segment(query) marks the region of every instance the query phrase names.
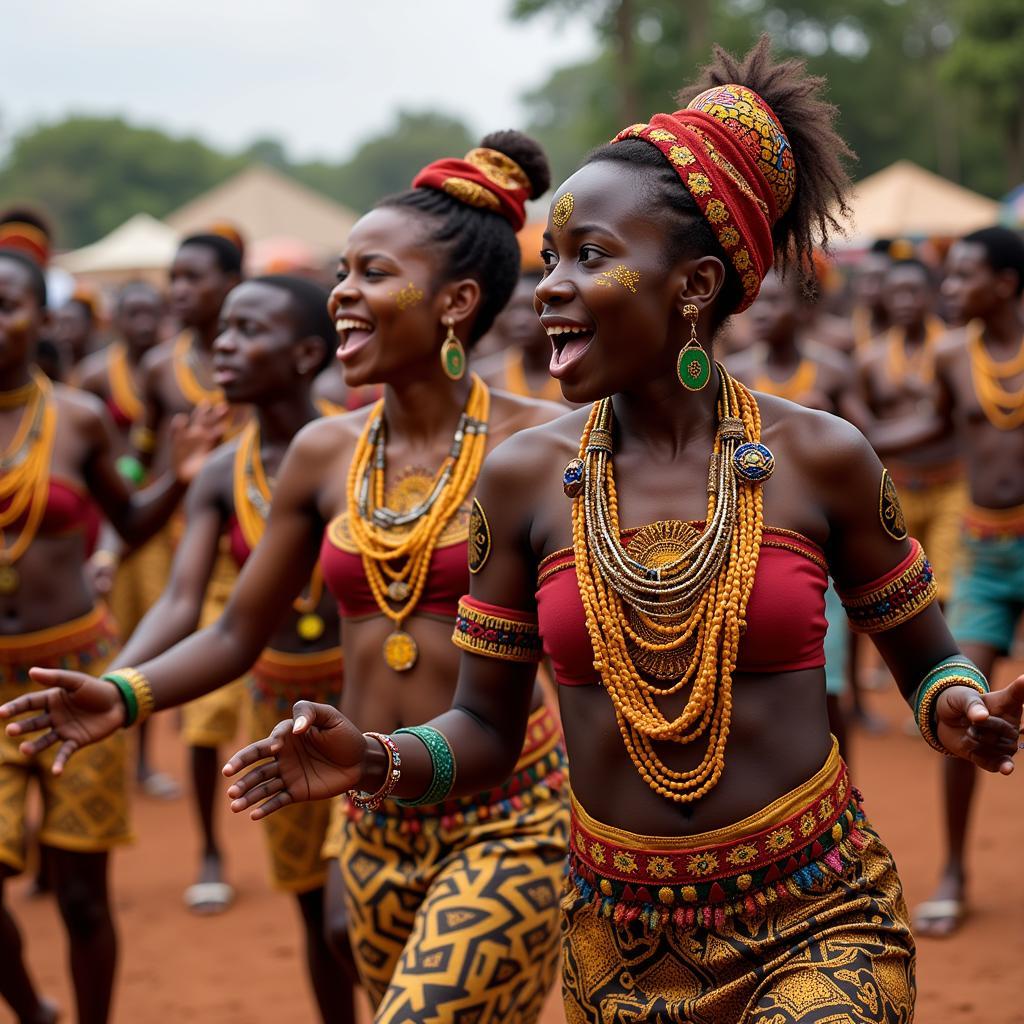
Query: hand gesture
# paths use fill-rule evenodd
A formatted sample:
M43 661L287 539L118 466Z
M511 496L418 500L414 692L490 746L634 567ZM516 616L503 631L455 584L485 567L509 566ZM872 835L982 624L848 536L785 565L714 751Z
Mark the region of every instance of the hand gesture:
M1024 705L1024 675L1005 688L982 695L969 687L951 686L939 696L936 706L937 737L947 751L970 761L986 771L1008 775L1015 770L1012 759L1018 750L1022 712Z
M52 769L54 775L61 774L68 760L76 750L108 737L125 723L125 706L118 690L113 684L81 673L52 669L32 668L29 673L33 681L52 688L22 695L0 707L0 719L9 719L27 712L39 712L8 724L5 731L11 736L20 736L46 729L42 736L22 742L19 749L26 756L34 756L61 741Z
M203 402L196 406L188 416L182 413L176 415L171 421L170 434L173 467L178 480L186 486L192 482L201 470L209 454L222 442L230 406L224 403L214 404Z
M238 813L252 806L251 820L258 820L290 804L333 797L358 786L363 772L366 742L361 732L339 711L329 705L300 701L293 706L293 718L277 723L269 737L249 745L235 754L222 770L225 776L232 777L251 765L257 765L227 789L232 811Z

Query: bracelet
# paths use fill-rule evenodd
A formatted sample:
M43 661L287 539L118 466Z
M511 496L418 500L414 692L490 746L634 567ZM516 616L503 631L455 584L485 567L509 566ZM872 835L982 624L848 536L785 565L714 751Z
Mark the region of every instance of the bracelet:
M146 475L146 469L138 458L132 455L122 455L115 461L115 468L121 477L132 484L140 485L144 482Z
M432 764L432 778L427 790L420 798L412 800L398 799L394 802L404 806L436 805L447 799L454 786L456 774L456 765L451 747L446 737L439 731L429 726L418 726L396 730L395 734L410 734L416 736L427 748Z
M914 708L917 724L923 738L931 747L941 753L952 756L937 738L937 722L935 713L938 699L945 690L955 686L967 686L982 694L990 692L987 680L977 667L962 655L956 655L943 660L928 672L918 687L911 702Z
M151 429L143 425L137 425L130 430L130 439L133 446L140 452L144 454L150 454L154 452L156 448L157 440L155 432Z
M116 685L125 706L125 728L134 724L143 722L155 711L155 700L150 683L144 674L137 669L128 667L103 675L102 679Z
M389 760L388 768L382 785L373 795L363 791L349 790L347 795L352 805L364 811L375 811L392 793L401 777L401 756L398 748L389 735L373 732L366 732L363 737L375 739L383 746Z

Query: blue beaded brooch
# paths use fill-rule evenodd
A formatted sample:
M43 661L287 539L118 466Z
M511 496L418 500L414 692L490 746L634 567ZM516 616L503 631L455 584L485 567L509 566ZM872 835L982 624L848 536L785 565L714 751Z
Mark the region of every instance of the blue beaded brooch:
M563 474L563 490L567 497L574 499L583 491L584 463L580 458L575 458L568 463Z
M745 481L753 483L762 483L772 475L775 465L774 455L767 446L759 442L747 442L736 448L733 457L733 463L735 471Z

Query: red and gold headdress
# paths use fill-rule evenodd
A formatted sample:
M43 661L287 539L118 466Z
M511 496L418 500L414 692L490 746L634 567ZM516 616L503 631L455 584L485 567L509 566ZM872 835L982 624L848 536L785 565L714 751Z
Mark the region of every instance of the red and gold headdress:
M0 249L14 250L27 256L44 269L48 266L50 254L50 242L45 232L35 225L20 221L8 221L0 224Z
M490 210L503 216L518 233L525 223L525 203L531 196L529 178L518 164L508 156L494 149L476 148L467 153L464 159L448 158L433 162L418 173L411 184L413 188L432 188L442 191L467 204L478 208Z
M770 106L752 90L739 84L725 84L703 91L680 112L653 115L649 123L635 124L619 133L612 142L638 137L659 149L676 172L711 226L739 276L744 295L737 312L750 306L774 260L772 227L788 210L796 190L796 170L793 152L785 132Z

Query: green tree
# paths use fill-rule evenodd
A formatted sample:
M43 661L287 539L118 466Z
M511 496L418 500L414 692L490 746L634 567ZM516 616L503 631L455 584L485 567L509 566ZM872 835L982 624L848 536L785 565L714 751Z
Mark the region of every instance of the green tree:
M61 122L34 128L16 137L0 174L0 205L27 199L46 209L55 222L60 247L73 247L94 241L137 212L144 211L160 217L241 168L245 160L224 156L196 139L174 139L157 130L132 126L119 118L71 117Z

